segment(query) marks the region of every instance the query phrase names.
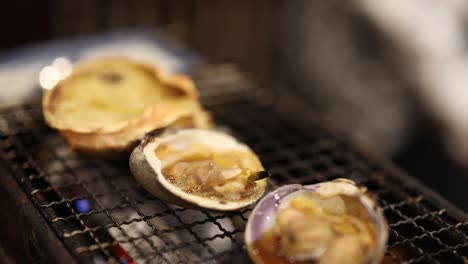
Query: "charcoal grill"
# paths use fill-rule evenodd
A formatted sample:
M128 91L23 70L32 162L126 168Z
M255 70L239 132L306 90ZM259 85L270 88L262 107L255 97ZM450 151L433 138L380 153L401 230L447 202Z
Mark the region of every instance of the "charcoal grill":
M2 218L2 235L8 239L4 246L17 252L22 261L74 263L130 263L130 259L138 263L241 263L248 262L243 240L244 227L252 208L226 213L191 210L167 204L148 194L134 181L125 162L109 162L71 152L57 132L44 125L40 103L31 103L5 110L0 113L0 155L3 174L1 178ZM252 147L272 174L269 184L270 190L283 184L294 183L311 184L340 177L346 177L366 186L377 198L389 223L389 241L384 263L468 263L467 215L413 178L387 162L363 150L329 127L312 113L309 107L293 95L272 96L268 92L256 87L243 73L231 66L212 67L197 78L203 104L214 114L216 122Z

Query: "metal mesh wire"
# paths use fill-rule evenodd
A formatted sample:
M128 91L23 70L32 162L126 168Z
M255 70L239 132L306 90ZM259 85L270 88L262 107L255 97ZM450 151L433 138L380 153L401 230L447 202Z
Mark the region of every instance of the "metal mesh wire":
M252 208L226 213L191 210L167 204L148 194L134 181L125 162L107 162L71 152L57 132L46 127L38 103L11 109L0 113L0 155L20 184L63 242L80 263L124 262L130 258L139 263L176 263L180 262L229 263L242 263L248 261L243 242L244 225ZM466 263L468 254L468 222L464 214L453 208L448 208L434 196L429 194L411 180L355 149L325 128L321 123L310 119L306 110L298 110L302 115L293 114L287 110L298 107L286 103L278 104L264 96L256 96L252 84L238 72L229 67L220 67L200 77L202 100L213 113L216 121L254 149L273 176L270 180L270 190L282 184L293 183L311 184L340 177L346 177L366 186L378 199L389 223L389 241L384 263Z

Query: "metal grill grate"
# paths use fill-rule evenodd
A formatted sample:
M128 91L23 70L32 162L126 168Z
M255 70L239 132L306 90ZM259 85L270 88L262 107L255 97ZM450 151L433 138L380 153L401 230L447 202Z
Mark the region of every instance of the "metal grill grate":
M123 262L130 257L138 263L217 262L242 263L248 261L243 244L243 235L245 223L252 208L230 213L191 210L164 203L145 192L132 178L125 162L118 164L72 153L58 134L44 125L41 109L37 104L10 109L0 113L0 156L11 172L59 237L80 263ZM287 100L280 103L265 96L255 96L256 92L242 74L229 67L221 67L201 76L199 82L202 89L202 100L214 114L215 120L253 148L259 155L267 169L273 174L270 183L270 189L286 183L310 184L345 176L367 186L372 193L376 194L389 223L389 244L384 263L466 263L468 254L468 222L465 215L412 179L391 166L372 157L347 143L316 120L295 100L293 105Z

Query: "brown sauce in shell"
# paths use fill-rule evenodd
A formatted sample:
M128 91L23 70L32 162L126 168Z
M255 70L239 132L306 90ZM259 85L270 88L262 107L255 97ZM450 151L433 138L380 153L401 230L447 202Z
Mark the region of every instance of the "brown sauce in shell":
M271 230L270 230L258 240L251 245L253 249L250 254L252 255L251 257L257 260L257 263L280 264L305 263L306 262L291 262L285 257L278 254L281 250L280 245L280 238Z
M173 175L171 171L177 164L185 162L189 163L204 162L208 162L218 170L229 169L230 166L236 166L243 170L245 169L241 161L241 155L238 153L232 152L217 153L215 154L211 151L198 151L183 157L173 164L164 167L162 171L163 175L169 182L185 192L190 194L221 201L243 201L257 195L262 192L262 188L255 182L244 182L240 179L233 179L232 181L242 181L245 185L243 191L231 197L224 196L222 192L216 191L215 187L223 186L225 184L231 182L230 180L224 182L222 181L209 184L205 182L197 183L192 182L191 175ZM158 157L162 153L169 151L167 148L162 147L157 154ZM221 160L221 163L216 161Z

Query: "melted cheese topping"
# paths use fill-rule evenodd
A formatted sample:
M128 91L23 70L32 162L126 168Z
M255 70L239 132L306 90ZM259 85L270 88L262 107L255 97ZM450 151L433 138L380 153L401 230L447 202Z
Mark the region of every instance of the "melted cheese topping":
M62 87L58 87L53 92L52 99L53 111L59 119L72 123L79 123L85 125L100 125L113 124L130 120L142 114L149 106L154 105L161 101L168 102L180 100L187 96L181 91L176 88L162 85L155 77L152 73L140 67L120 61L114 61L110 63L105 63L88 70L72 75L72 79L66 80Z

